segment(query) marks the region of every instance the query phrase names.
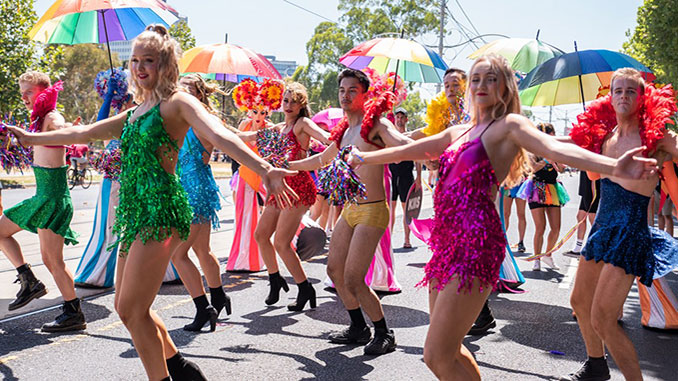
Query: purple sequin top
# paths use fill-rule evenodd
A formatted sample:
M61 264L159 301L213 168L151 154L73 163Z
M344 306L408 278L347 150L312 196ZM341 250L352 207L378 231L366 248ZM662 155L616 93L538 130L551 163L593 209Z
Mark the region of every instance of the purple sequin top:
M448 148L440 157L440 171L439 184L434 193L434 206L435 216L429 244L433 254L425 269L425 277L420 284L427 284L435 279L438 281L436 288L441 291L446 284L455 279L459 280L458 291L471 291L474 278L479 278L481 292L484 287L494 287L497 283L501 266L505 253L506 242L499 217L492 199L492 187L498 184L491 164L482 142L481 136L462 145L455 151Z

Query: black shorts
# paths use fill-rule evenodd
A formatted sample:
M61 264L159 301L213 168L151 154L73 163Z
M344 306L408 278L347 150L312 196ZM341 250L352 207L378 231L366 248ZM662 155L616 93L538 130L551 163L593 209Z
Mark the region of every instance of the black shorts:
M556 205L549 205L536 202L531 202L527 204L530 210L531 210L539 208L559 208L562 206Z
M414 178L410 171L409 175L393 175L391 182L391 201L397 201L398 197L402 203L406 202L408 194L414 182Z
M592 201L592 196L591 192L587 192L589 193L584 195L580 198L579 210L585 211L589 213L596 213L598 209L600 195L597 195L596 199Z

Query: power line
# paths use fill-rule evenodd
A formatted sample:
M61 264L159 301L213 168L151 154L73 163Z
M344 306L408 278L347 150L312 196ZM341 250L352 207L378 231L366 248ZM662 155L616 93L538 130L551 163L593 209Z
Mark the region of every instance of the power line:
M464 9L461 5L458 0L455 0L456 3L462 12L465 17L472 27L478 36L480 33L475 26L466 13ZM488 42L483 39L483 42L487 43Z
M288 0L281 0L293 6L303 10L316 16L328 21L336 24L337 22L319 14L313 11L294 3Z
M449 9L446 5L446 9L451 18L457 25L460 31L466 36L476 48L477 49L480 47L474 42L472 37L468 34L464 26L457 20Z

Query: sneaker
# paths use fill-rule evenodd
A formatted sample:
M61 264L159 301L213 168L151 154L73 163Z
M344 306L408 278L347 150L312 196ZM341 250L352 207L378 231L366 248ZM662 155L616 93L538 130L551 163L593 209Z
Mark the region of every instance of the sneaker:
M554 270L558 270L560 269L555 263L554 259L550 256L545 256L540 259L544 262L545 265Z
M371 334L370 328L367 325L361 328L357 328L352 325L342 330L334 332L329 335L330 342L338 344L358 344L362 345L366 344L370 342Z
M517 251L523 253L526 251L526 248L522 241L517 244Z
M568 375L559 379L562 381L604 381L610 379L610 375L606 360L604 358L594 360L588 359L577 372Z
M365 346L364 351L364 355L380 355L395 351L396 343L394 334L393 330L388 330L387 332L383 332L375 331L375 335L373 339Z
M532 271L541 271L541 264L540 259L538 259L534 260Z
M578 258L582 255L581 254L580 252L576 252L573 250L569 250L571 251L564 252L563 255L566 256L573 258Z

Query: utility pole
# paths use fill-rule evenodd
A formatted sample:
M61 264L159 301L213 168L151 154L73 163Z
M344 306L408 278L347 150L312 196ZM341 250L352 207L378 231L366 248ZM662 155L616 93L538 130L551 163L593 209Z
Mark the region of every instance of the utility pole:
M565 135L569 135L569 125L568 110L565 110L565 116L564 118L560 118L558 119L564 121L564 133Z
M552 118L553 106L549 106L549 123L552 123Z
M444 44L443 46L444 32L445 18L446 0L440 0L440 17L439 36L438 53L443 60L443 52ZM436 93L440 92L441 88L441 84L439 82L436 86Z

